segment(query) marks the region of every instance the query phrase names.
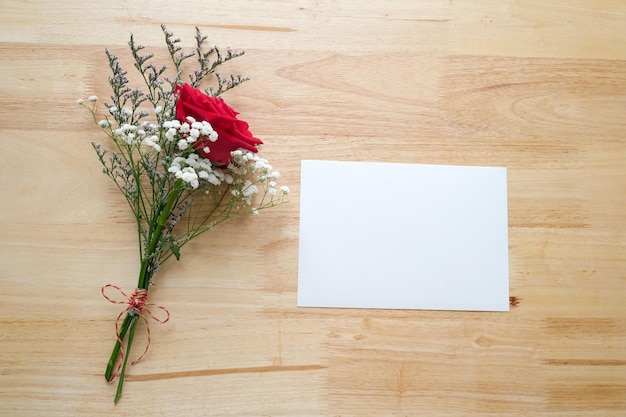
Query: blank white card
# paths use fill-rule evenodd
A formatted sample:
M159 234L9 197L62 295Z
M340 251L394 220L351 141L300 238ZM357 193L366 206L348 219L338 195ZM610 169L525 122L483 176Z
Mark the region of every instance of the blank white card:
M509 311L508 221L507 204L507 173L505 168L306 160L301 163L301 184L298 289L298 307L313 307L499 311Z

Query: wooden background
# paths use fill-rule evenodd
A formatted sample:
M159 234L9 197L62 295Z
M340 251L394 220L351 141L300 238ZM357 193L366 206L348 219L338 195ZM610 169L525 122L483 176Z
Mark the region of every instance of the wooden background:
M7 416L518 416L626 416L626 33L626 2L619 0L482 0L346 0L188 1L0 0L0 319L0 415ZM172 262L161 269L150 297L173 313L169 324L153 324L149 356L130 370L122 402L113 406L114 387L101 376L114 339L114 320L120 310L102 298L99 287L110 282L131 291L139 271L133 218L121 196L102 172L89 142L105 139L74 101L92 94L107 97L105 46L127 60L125 45L131 30L142 44L162 53L161 22L192 47L194 26L200 26L215 44L248 51L232 68L253 78L225 97L266 143L262 152L281 172L294 193L288 205L227 224L185 247L181 262ZM509 313L309 309L296 308L300 159L322 159L503 166L509 169L510 285L515 302ZM402 198L372 189L372 197L384 204L402 204Z

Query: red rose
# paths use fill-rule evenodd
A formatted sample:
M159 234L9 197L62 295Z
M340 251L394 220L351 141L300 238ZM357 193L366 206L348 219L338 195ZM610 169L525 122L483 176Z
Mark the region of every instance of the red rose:
M229 106L220 98L209 96L185 83L183 86L176 86L175 92L178 96L176 104L176 116L179 121L186 122L189 115L199 122L205 121L211 124L218 135L218 139L214 142L201 136L193 145L197 152L206 158L218 164L225 165L231 161L231 152L239 149L243 149L253 152L257 152L256 145L262 144L261 140L253 136L249 130L249 125L244 121L237 119L238 113ZM209 147L209 154L204 151L205 147Z

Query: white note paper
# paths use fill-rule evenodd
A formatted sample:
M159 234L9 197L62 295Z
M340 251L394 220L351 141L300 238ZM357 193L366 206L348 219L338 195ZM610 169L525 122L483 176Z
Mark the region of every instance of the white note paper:
M306 160L302 162L301 183L298 287L297 306L312 307L501 311L509 311L507 179L506 168Z

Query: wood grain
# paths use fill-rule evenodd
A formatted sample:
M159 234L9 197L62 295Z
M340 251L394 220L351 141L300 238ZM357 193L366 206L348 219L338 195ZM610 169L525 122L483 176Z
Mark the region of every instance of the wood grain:
M285 0L210 2L143 0L128 2L2 0L0 42L0 268L0 416L38 416L104 415L184 416L618 416L626 414L626 139L626 4L620 0L528 1L427 1ZM130 65L125 44L131 31L146 46L163 54L161 22L191 46L196 25L216 44L246 50L246 55L232 63L231 70L252 77L227 98L264 142L263 151L292 190L292 202L257 216L233 221L185 246L181 261L164 265L149 297L173 313L170 323L151 326L152 341L147 357L129 371L124 398L113 406L114 387L103 380L104 365L114 341L116 306L101 298L100 287L108 282L130 289L135 284L138 266L132 215L101 170L89 142L103 139L84 113L73 103L80 97L108 95L105 46ZM296 308L300 162L302 158L502 166L508 167L511 312L499 313ZM398 204L398 200L372 189L383 204Z

